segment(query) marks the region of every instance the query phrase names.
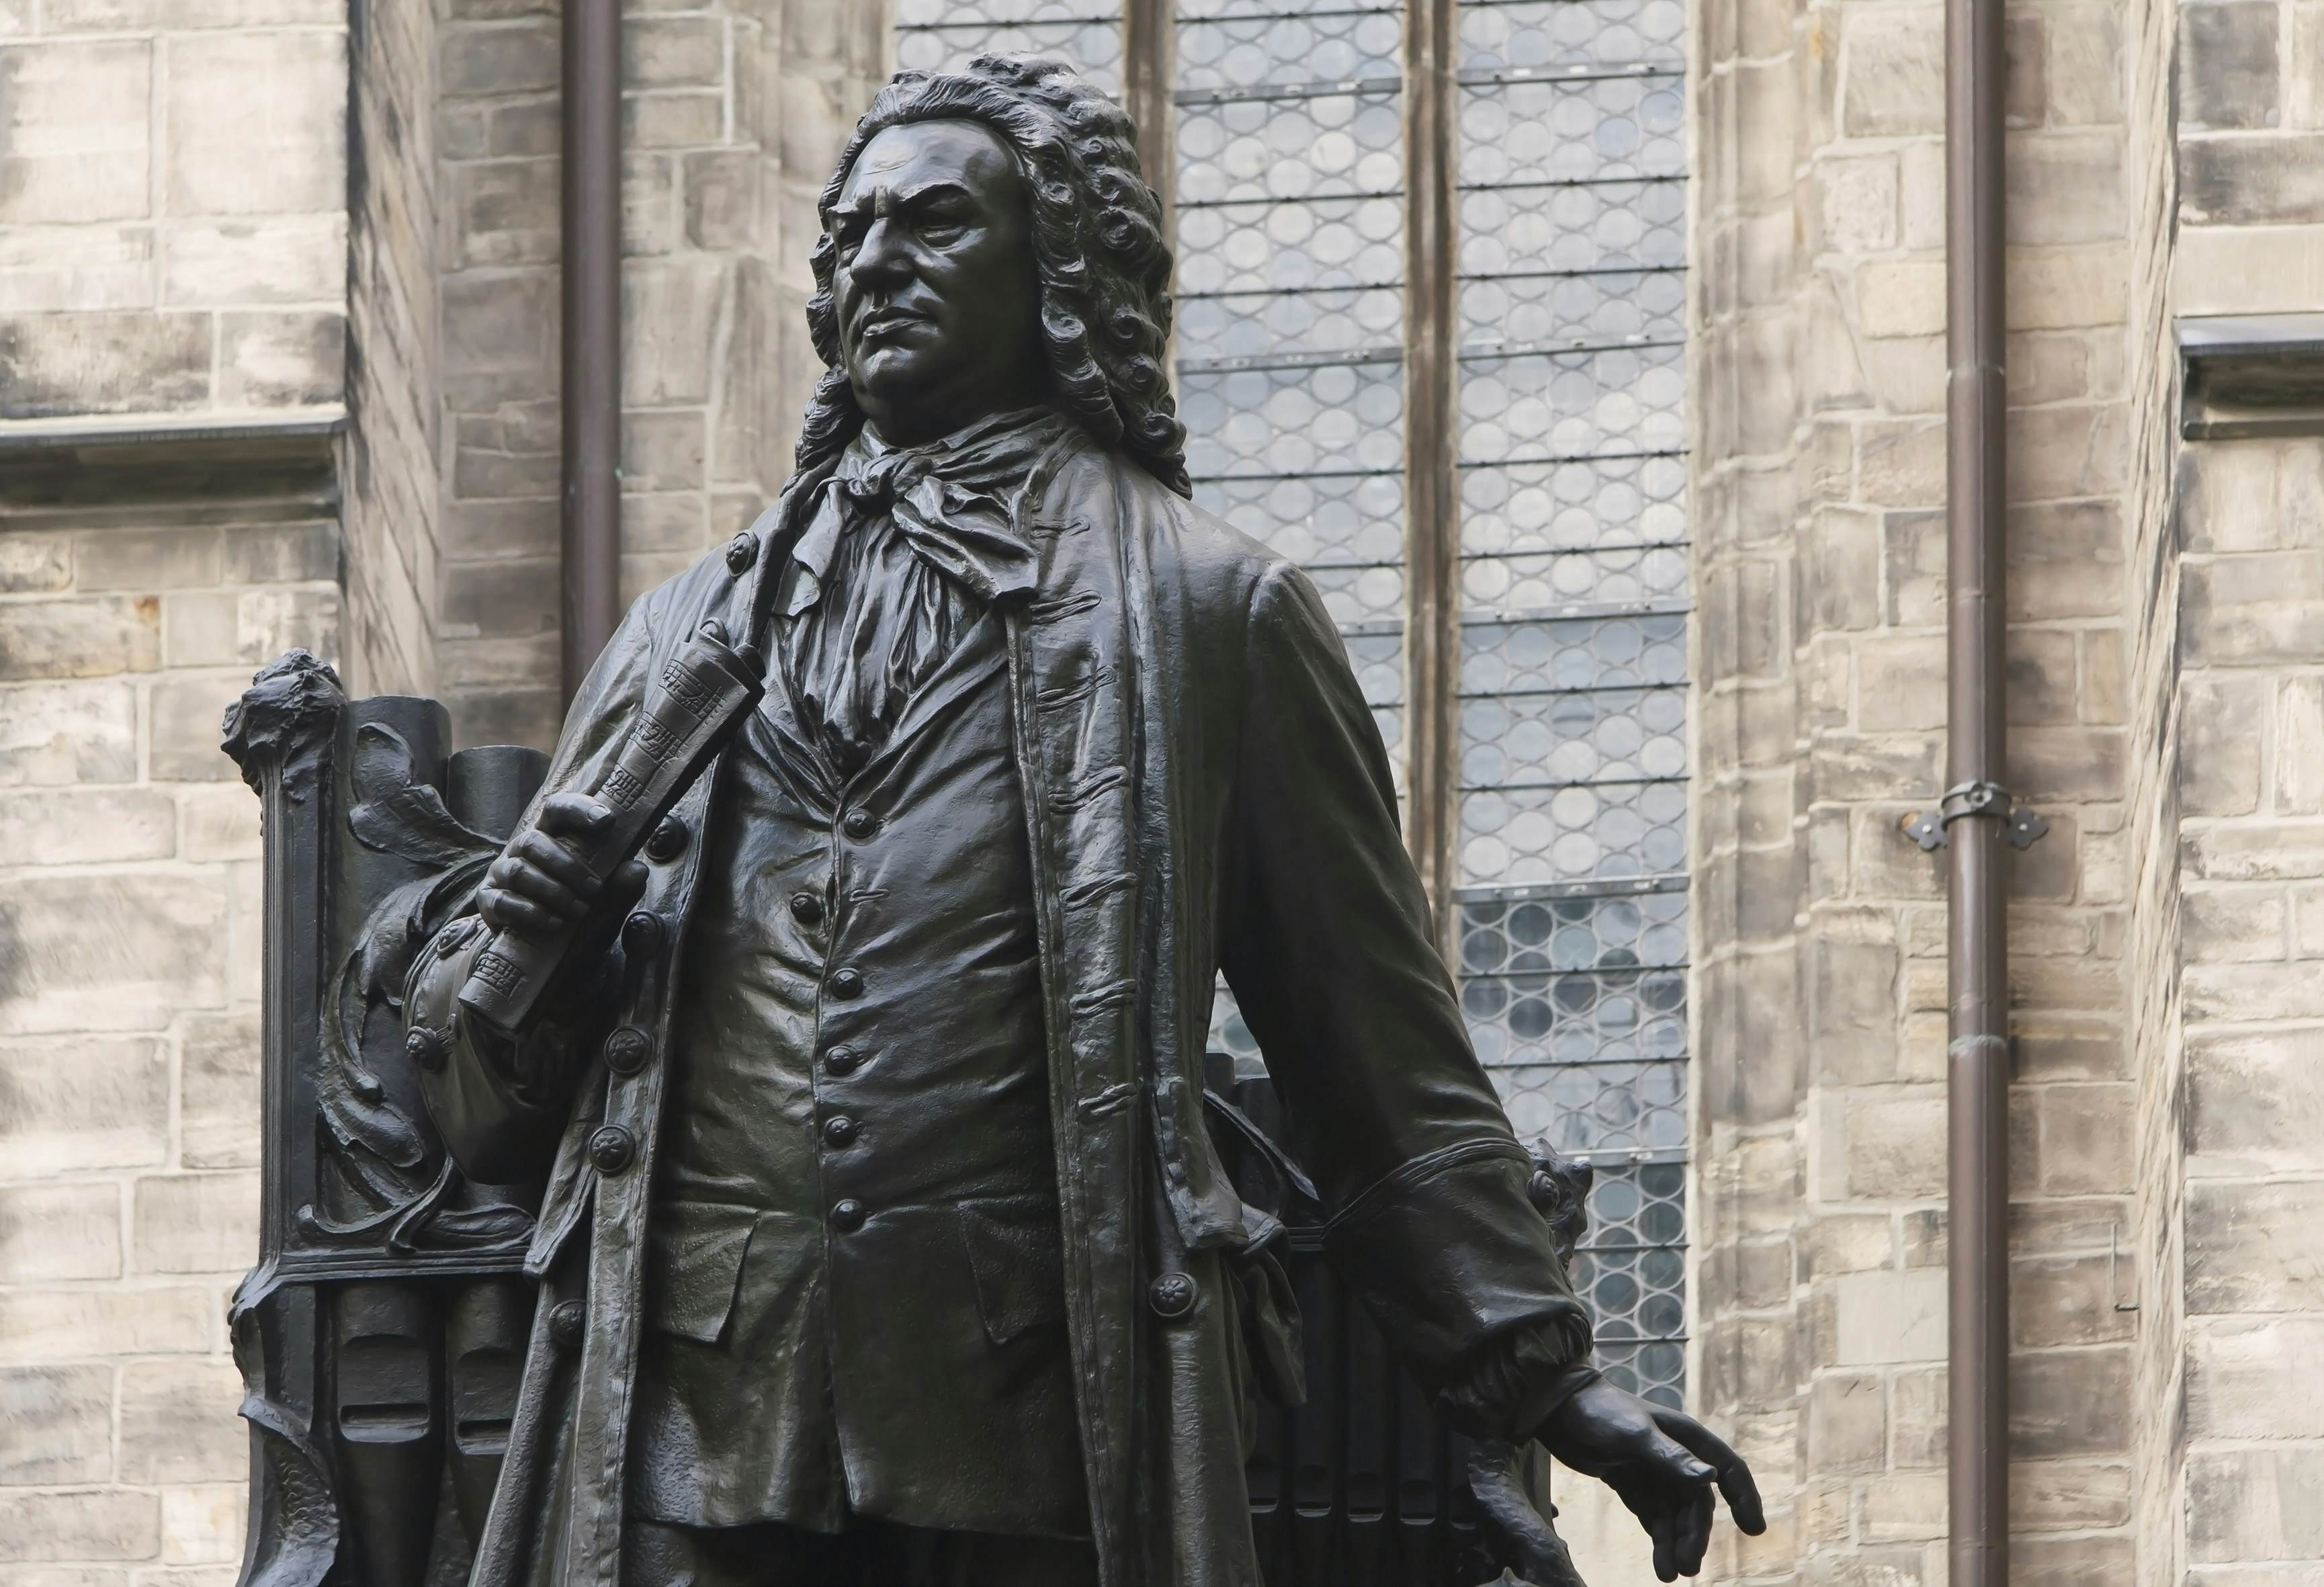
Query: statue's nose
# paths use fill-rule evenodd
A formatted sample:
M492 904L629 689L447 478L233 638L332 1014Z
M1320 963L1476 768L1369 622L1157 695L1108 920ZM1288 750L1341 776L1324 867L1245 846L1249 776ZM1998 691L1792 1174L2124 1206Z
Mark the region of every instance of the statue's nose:
M847 268L852 280L860 286L892 281L908 273L908 263L902 230L888 218L876 218L864 235Z

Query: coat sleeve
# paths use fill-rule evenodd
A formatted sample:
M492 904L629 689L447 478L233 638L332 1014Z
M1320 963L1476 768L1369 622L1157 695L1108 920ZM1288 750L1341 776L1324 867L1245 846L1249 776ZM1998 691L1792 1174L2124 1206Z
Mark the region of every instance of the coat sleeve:
M470 900L463 903L419 957L405 992L406 1026L435 1047L440 1060L420 1069L421 1095L452 1158L470 1177L486 1184L525 1183L547 1170L567 1122L576 1084L605 1022L610 965L568 965L544 1002L545 1011L514 1041L494 1036L466 1013L456 995L492 937ZM650 598L633 608L576 694L535 807L551 792L592 788L641 700L653 648ZM519 831L534 819L529 809Z
M1333 1212L1325 1250L1393 1342L1473 1431L1525 1434L1589 1374L1591 1326L1543 1219L1526 1195L1532 1167L1470 1044L1417 875L1401 840L1386 752L1326 612L1305 575L1278 565L1258 581L1247 616L1245 713L1223 844L1219 920L1222 965L1275 1081L1295 1150Z

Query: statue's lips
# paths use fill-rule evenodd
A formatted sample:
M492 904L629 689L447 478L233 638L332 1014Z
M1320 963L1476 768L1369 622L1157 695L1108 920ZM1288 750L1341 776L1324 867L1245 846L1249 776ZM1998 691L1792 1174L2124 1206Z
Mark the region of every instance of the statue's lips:
M867 315L858 324L856 333L859 341L866 343L893 339L910 330L932 326L933 322L927 316L910 311L889 309Z

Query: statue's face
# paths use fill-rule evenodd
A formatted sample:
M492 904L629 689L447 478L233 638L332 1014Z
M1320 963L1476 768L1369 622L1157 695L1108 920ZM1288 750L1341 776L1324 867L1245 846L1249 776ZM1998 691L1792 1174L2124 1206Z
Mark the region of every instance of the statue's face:
M883 439L905 445L933 438L990 414L1039 401L1047 378L1038 339L1039 297L1030 236L1028 198L1011 155L999 135L977 122L938 121L894 126L878 134L862 149L826 219L836 252L833 290L844 368L858 404Z

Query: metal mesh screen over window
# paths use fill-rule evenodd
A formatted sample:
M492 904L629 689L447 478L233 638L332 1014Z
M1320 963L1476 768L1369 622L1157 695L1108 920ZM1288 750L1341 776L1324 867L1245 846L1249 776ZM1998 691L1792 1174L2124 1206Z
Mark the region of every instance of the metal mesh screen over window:
M1472 1038L1520 1130L1596 1164L1591 1232L1574 1276L1600 1317L1600 1360L1620 1381L1674 1405L1683 1382L1687 1040L1686 824L1690 698L1686 669L1684 0L1458 0L1454 139L1456 441L1459 636L1452 804L1456 973ZM1403 147L1404 6L1396 0L1176 0L1174 80L1178 389L1197 501L1305 567L1336 619L1405 791L1406 226L1412 153ZM1096 0L899 0L899 61L934 68L991 49L1053 51L1120 92L1120 6ZM1256 1066L1256 1046L1222 987L1211 1044Z
M1684 180L1683 0L1465 0L1459 9L1457 336L1462 599L1457 788L1461 985L1472 1036L1517 1125L1597 1164L1588 1247L1575 1277L1599 1318L1601 1361L1638 1391L1675 1405L1683 1388L1687 931L1685 884L1689 697L1685 676Z

